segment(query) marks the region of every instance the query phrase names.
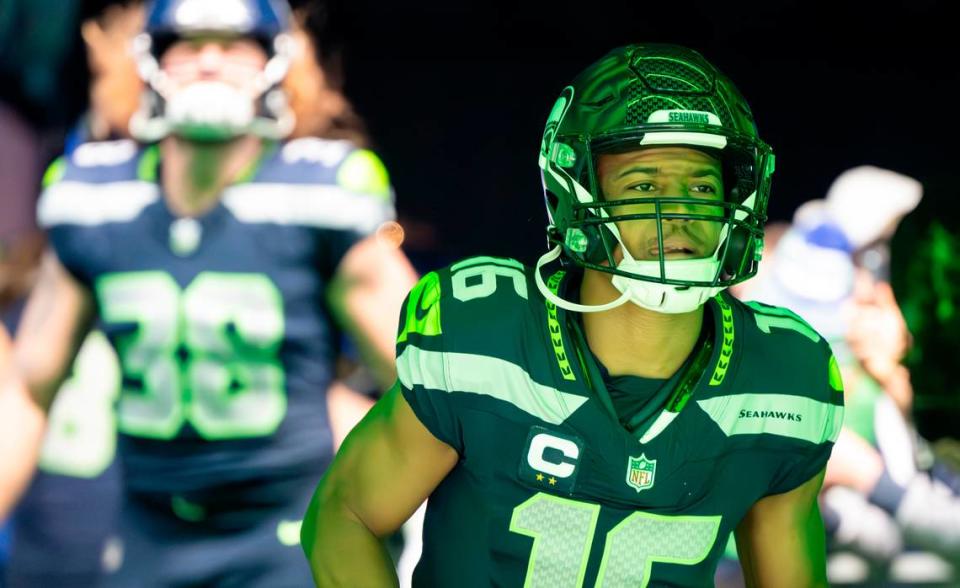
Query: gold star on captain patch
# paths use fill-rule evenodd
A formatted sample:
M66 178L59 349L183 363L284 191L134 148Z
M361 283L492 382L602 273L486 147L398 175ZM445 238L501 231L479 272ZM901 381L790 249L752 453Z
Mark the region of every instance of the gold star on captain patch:
M543 481L544 477L543 474L539 473L536 476L537 481Z
M549 479L549 484L551 485L555 485L557 480L553 477L552 477L550 478Z

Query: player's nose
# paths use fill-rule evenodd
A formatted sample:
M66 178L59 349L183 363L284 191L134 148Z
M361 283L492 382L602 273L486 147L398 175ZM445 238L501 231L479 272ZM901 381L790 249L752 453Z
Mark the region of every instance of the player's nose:
M208 42L201 46L197 55L198 65L201 72L206 73L211 73L218 72L222 66L224 55L223 47L219 43L213 42Z
M665 201L661 202L661 212L664 214L686 214L692 212L695 202L687 190L676 190L665 196ZM665 217L663 221L670 222L686 222L690 219Z

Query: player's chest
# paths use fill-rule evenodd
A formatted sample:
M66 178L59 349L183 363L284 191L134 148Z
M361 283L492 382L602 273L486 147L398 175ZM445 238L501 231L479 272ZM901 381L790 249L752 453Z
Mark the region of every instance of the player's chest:
M524 423L487 413L483 426L487 431L486 464L478 453L469 451L476 430L465 430L468 452L462 466L469 468L494 528L510 530L491 549L502 561L520 561L517 570L529 584L547 580L548 570L563 570L559 577L569 579L569 586L649 586L665 584L689 586L709 586L715 562L730 532L762 491L762 484L740 483L741 476L709 434L691 437L691 429L700 424L696 418L676 421L650 443L642 444L633 436L618 433L610 420L584 423L582 419L557 425ZM536 548L525 537L538 541Z
M317 269L317 244L310 234L295 228L283 229L242 224L214 215L198 222L193 219L175 219L168 223L149 217L139 224L113 228L107 236L109 246L91 260L91 280L100 315L109 334L120 333L127 325L140 325L139 332L153 333L159 340L148 342L154 347L173 345L176 338L186 336L197 345L230 347L230 340L237 337L252 349L271 349L286 337L286 326L295 323L312 332L327 321L323 299L330 278ZM182 221L196 222L190 226Z
M588 403L572 418L560 424L518 422L487 414L484 429L498 433L486 442L495 458L488 468L476 463L481 476L488 475L513 485L521 492L532 491L607 505L627 512L639 510L663 513L699 513L740 517L764 490L767 482L763 475L750 476L749 464L740 453L731 451L726 439L697 407L689 406L655 438L645 443L623 429L603 412L602 407Z
M148 299L177 298L186 306L209 306L244 299L251 306L281 305L285 306L320 301L329 279L319 268L318 262L323 244L315 235L299 227L245 224L238 221L220 207L198 219L173 217L163 209L148 210L134 222L110 227L101 232L101 247L88 258L89 272L100 306L111 305L118 296Z

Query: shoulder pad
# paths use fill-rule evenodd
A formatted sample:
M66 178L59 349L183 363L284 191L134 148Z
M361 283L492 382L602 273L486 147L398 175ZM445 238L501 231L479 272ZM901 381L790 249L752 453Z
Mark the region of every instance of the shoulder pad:
M44 177L45 185L60 181L72 181L99 184L120 181L131 181L137 179L138 163L144 148L132 140L118 140L114 141L88 142L79 145L71 153L56 160L50 167Z
M141 178L140 169L147 152L132 140L83 143L69 155L60 157L48 168L43 179L44 190L38 203L38 222L43 228L61 224L94 225L109 222L122 222L136 217L141 210L160 196L156 183Z
M479 257L464 260L444 269L426 274L408 296L401 315L397 349L397 368L399 381L408 390L419 389L468 394L476 400L495 410L511 406L505 414L517 414L516 409L552 424L560 424L586 400L586 396L563 391L557 387L562 380L550 340L546 304L536 288L531 270L515 260L503 258ZM432 399L416 399L417 392L413 392L411 405L420 404L422 420L433 421L442 411L437 405L452 407L449 395L426 394ZM433 405L432 415L421 408L425 404Z
M254 183L314 184L335 185L336 169L344 159L355 147L349 141L314 138L301 138L280 144L276 151L261 162L260 168L253 179Z
M728 373L725 382L696 402L728 436L766 434L816 445L835 441L842 425L843 409L843 392L838 366L825 339L797 315L788 309L754 302L743 302L727 296L736 329L730 336L737 363L736 371Z
M232 186L224 192L224 204L242 222L296 225L325 229L354 231L361 234L370 234L385 221L392 220L395 215L389 181L379 159L371 152L359 149L347 141L334 141L316 138L302 138L282 144L279 149L263 161L251 181ZM356 161L374 161L377 165L361 165L359 170Z
M837 362L826 339L797 314L787 308L755 302L742 302L733 300L734 311L742 314L743 335L741 344L743 356L738 379L749 381L748 388L762 393L785 395L808 399L827 406L843 407L843 387ZM839 431L839 419L835 423ZM835 431L829 435L835 438Z
M509 258L473 257L455 263L448 267L425 275L410 293L401 322L398 343L405 343L411 334L442 337L445 350L454 351L454 347L463 347L465 352L495 354L512 338L519 338L533 317L537 316L536 305L544 306L528 270L522 263Z
M317 165L328 168L337 166L355 146L348 140L332 140L313 137L306 137L289 141L283 144L280 150L280 157L285 164L290 165L302 164Z
M318 184L334 186L353 193L387 199L392 199L389 177L385 167L379 157L370 150L358 148L349 141L314 138L301 138L283 144L277 152L263 163L254 181L265 183L306 184Z

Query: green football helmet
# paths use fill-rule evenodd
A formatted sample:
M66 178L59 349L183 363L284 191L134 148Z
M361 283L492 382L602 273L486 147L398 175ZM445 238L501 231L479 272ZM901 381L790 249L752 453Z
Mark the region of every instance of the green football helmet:
M762 249L763 232L774 161L772 149L760 140L749 106L729 79L695 51L675 45L645 44L617 48L589 67L562 91L548 118L541 145L539 161L549 220L548 241L552 248L538 261L537 281L541 291L557 305L581 312L605 310L629 301L658 312L676 313L694 310L724 288L755 276ZM686 147L705 152L718 159L723 169L724 198L713 201L697 200L694 208L689 197L666 196L604 201L596 168L599 155L668 146ZM556 259L582 267L613 274L612 283L622 294L616 301L600 306L584 306L560 299L542 284L539 268ZM721 223L717 248L704 258L667 259L663 244L665 221L708 221ZM635 260L625 246L616 223L656 219L659 260ZM645 204L643 214L621 214L624 206ZM623 259L617 263L613 254L619 243ZM713 207L707 215L703 207Z

